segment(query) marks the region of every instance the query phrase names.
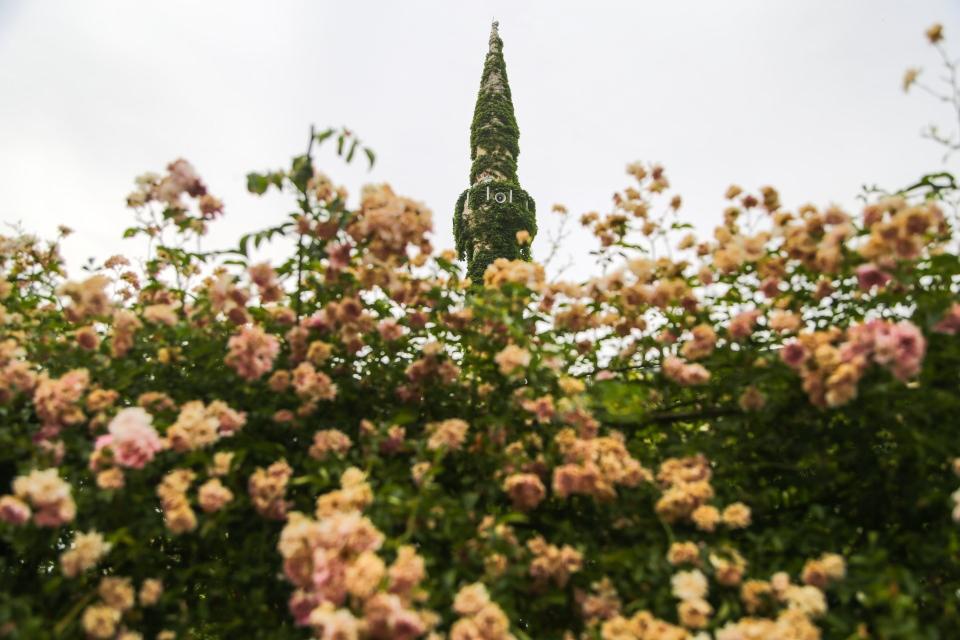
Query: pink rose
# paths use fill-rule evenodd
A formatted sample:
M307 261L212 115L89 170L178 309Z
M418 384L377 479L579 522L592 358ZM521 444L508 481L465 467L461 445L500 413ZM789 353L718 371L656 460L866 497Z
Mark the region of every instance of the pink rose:
M948 311L942 318L932 329L936 332L951 335L955 335L960 329L960 303L954 303Z
M297 589L291 596L288 605L297 626L304 626L308 625L311 612L321 603L322 599L316 594Z
M780 353L781 358L786 365L794 369L798 369L805 362L809 355L805 347L799 341L793 341L784 345Z
M267 373L272 370L274 361L280 350L280 343L276 337L266 333L260 326L248 326L242 328L239 333L231 337L228 342L229 351L225 359L225 363L236 371L239 376L249 381L257 380Z
M109 444L113 451L116 462L123 467L141 469L154 458L155 454L163 449L163 444L157 432L151 424L152 416L140 407L122 409L110 423L108 427L109 436L102 436L97 442L97 449L101 448L101 443L106 437L111 439L103 444Z
M856 270L859 288L864 291L870 291L874 286L881 288L891 280L892 276L875 265L871 263L867 263L858 267Z
M740 340L749 336L753 333L755 325L761 314L756 310L749 310L739 314L732 319L729 324L729 332L732 339L736 340Z
M925 353L926 345L925 339L918 327L909 321L903 321L893 326L891 333L894 344L893 350L894 358L892 369L895 376L902 381L915 376L919 373Z
M0 498L0 520L17 526L25 524L29 519L31 515L31 509L25 502L13 496L5 495Z

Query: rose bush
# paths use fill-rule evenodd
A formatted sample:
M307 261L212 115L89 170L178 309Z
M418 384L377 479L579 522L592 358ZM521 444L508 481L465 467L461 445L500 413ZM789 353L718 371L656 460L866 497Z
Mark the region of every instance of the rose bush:
M581 217L598 239L603 275L581 283L549 281L538 263L496 261L478 283L464 281L451 253L432 250L430 210L383 185L364 188L357 207L317 169L309 152L283 170L248 176L252 193L279 190L297 201L297 212L275 226L243 237L232 252L203 252L190 247L224 209L189 163L178 159L162 174L142 175L128 201L139 222L125 233L151 242L142 270L114 256L80 279L67 277L55 243L21 235L2 238L0 384L0 636L14 638L374 638L678 640L682 639L953 638L960 627L960 543L952 494L960 444L950 425L960 411L960 265L951 211L940 202L954 182L931 177L900 193L871 194L859 212L809 205L786 208L773 188L727 191L728 204L711 240L692 236L662 167L631 164L631 185L616 195L610 212ZM292 256L275 264L250 261L249 249L284 238L292 240Z

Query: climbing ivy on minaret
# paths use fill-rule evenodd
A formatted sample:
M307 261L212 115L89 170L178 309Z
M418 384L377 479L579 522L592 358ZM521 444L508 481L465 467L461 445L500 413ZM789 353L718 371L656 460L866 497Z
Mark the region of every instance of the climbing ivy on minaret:
M517 164L519 131L515 117L497 22L493 22L471 129L471 187L463 192L456 203L453 226L457 252L460 259L467 261L468 275L475 284L481 282L487 266L498 258L531 260L529 242L521 245L517 239L517 231L528 231L531 242L537 231L534 200L520 187L517 175Z

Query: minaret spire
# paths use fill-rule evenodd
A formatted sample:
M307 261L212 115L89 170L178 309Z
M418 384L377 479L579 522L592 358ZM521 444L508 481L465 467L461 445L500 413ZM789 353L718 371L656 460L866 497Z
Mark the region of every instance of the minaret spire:
M471 156L470 187L459 198L454 213L454 233L459 256L468 262L468 274L474 282L480 282L487 266L496 258L530 259L529 244L519 245L515 234L522 230L529 232L531 241L536 232L534 200L520 188L517 172L517 158L519 154L519 134L502 50L503 44L499 34L499 24L495 19L491 26L488 51L485 60L471 130Z

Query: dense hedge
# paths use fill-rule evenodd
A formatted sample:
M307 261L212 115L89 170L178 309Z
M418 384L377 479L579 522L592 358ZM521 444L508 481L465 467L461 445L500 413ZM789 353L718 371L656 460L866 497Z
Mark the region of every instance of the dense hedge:
M2 239L3 338L0 347L0 590L0 631L5 637L180 638L651 638L952 638L960 626L957 524L951 519L960 357L957 254L952 222L940 203L953 181L924 180L908 193L875 196L859 213L809 206L787 210L771 187L752 195L732 186L727 210L711 241L687 235L661 167L629 166L633 181L606 215L587 214L582 221L599 237L606 275L585 283L546 282L536 262L497 260L473 286L461 277L450 253L432 254L429 210L383 186L366 188L354 209L304 155L287 170L249 176L252 192L279 189L297 201L299 210L277 226L243 237L233 252L196 252L194 240L223 210L187 162L173 162L164 175L143 175L129 201L138 221L125 235L151 240L143 271L117 256L77 280L68 279L54 244L23 235ZM283 236L295 241L293 255L278 264L249 263L248 251Z

